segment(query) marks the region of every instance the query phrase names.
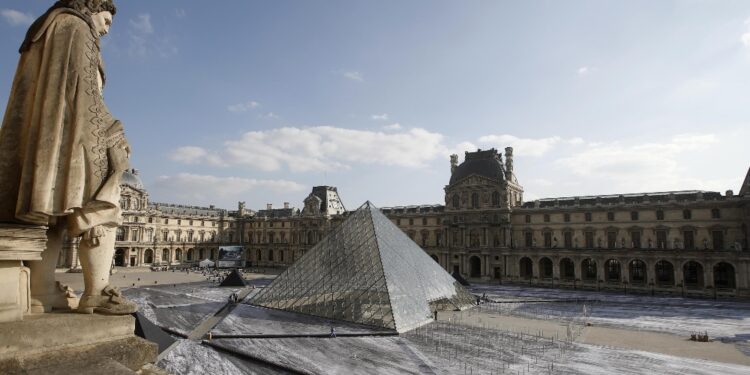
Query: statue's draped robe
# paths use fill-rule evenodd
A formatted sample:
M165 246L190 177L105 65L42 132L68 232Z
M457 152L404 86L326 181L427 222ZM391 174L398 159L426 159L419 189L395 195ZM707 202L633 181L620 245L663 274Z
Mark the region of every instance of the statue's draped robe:
M118 225L120 218L119 200L121 171L113 171L110 158L115 147L123 148L126 144L121 123L113 118L103 101L101 90L103 73L99 47L99 39L91 25L73 11L62 8L51 11L33 26L26 50L22 52L0 133L0 222L17 222L41 225L55 224L65 215L72 235L78 235L101 225L112 227Z

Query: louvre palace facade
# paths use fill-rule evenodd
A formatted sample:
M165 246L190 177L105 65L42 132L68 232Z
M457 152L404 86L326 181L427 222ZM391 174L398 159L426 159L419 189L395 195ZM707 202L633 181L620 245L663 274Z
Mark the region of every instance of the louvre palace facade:
M459 164L457 154L450 157L451 179L444 188L445 204L381 208L382 212L449 272L458 272L470 280L592 290L610 290L656 294L750 297L750 252L748 248L748 229L750 225L750 170L738 192L682 191L554 198L524 202L522 188L513 171L513 148L506 148L503 154L494 149L466 153L464 161ZM243 246L248 264L263 267L284 267L291 264L319 241L348 215L335 187L315 186L299 210L284 202L284 207L249 210L242 201L236 210L152 203L135 170L124 174L122 197L124 224L119 228L115 263L120 266L189 265L207 258L216 260L219 246ZM76 244L71 242L59 261L61 267L77 268Z

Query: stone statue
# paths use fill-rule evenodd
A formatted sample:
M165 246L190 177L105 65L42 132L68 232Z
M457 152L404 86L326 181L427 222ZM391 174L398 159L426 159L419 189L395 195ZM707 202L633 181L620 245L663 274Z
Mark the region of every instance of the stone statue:
M102 91L106 79L100 53L100 38L108 32L117 8L111 0L60 0L32 24L20 49L20 58L0 132L0 222L47 226L47 245L40 261L31 261L31 312L48 312L53 309L77 309L82 313L129 314L137 311L137 305L123 298L118 290L109 285L109 272L114 250L116 228L121 221L120 203L120 176L128 167L129 148L121 122L113 118L103 100ZM79 255L84 274L85 291L79 301L67 287L55 284L54 271L65 233L72 237L81 237Z

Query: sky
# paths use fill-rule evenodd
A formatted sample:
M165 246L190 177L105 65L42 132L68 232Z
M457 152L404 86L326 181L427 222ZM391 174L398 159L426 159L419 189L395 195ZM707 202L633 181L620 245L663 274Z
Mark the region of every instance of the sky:
M152 201L236 209L238 200L255 210L288 202L297 208L315 185L335 185L347 209L354 209L368 199L378 206L444 204L444 188L450 177L449 155L480 149L515 147L515 172L528 201L548 197L682 190L738 191L750 164L750 1L611 1L363 0L269 1L120 0L110 34L103 38L102 54L108 71L104 98L115 117L123 121L132 150L131 164L138 169ZM4 0L0 5L0 102L6 103L19 56L17 50L30 23L52 4L52 0Z

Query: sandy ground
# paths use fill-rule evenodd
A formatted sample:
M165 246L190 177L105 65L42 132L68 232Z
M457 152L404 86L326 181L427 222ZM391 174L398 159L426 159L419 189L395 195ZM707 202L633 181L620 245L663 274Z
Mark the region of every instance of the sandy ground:
M732 344L715 341L707 343L692 342L688 338L672 334L592 326L583 328L575 341L579 343L615 348L665 354L680 357L744 365L750 365L750 358L741 352ZM505 316L471 310L466 312L441 312L438 320L460 319L461 324L492 328L505 331L518 332L549 338L562 339L566 338L567 332L567 323L556 320L543 320L512 316Z
M636 331L602 327L586 327L576 341L581 343L643 351L697 359L702 359L726 363L746 365L750 366L750 358L742 353L734 345L716 341L705 343L691 341L687 338L675 335L643 331Z
M122 268L118 267L115 272L110 278L110 285L121 288L176 284L181 284L205 281L208 279L200 273L192 272L188 273L177 271L152 272L149 268ZM56 273L56 280L69 286L79 293L83 291L84 287L82 273ZM244 277L248 280L263 279L271 278L276 276L272 269L268 271L272 271L263 274L253 273L246 273Z

